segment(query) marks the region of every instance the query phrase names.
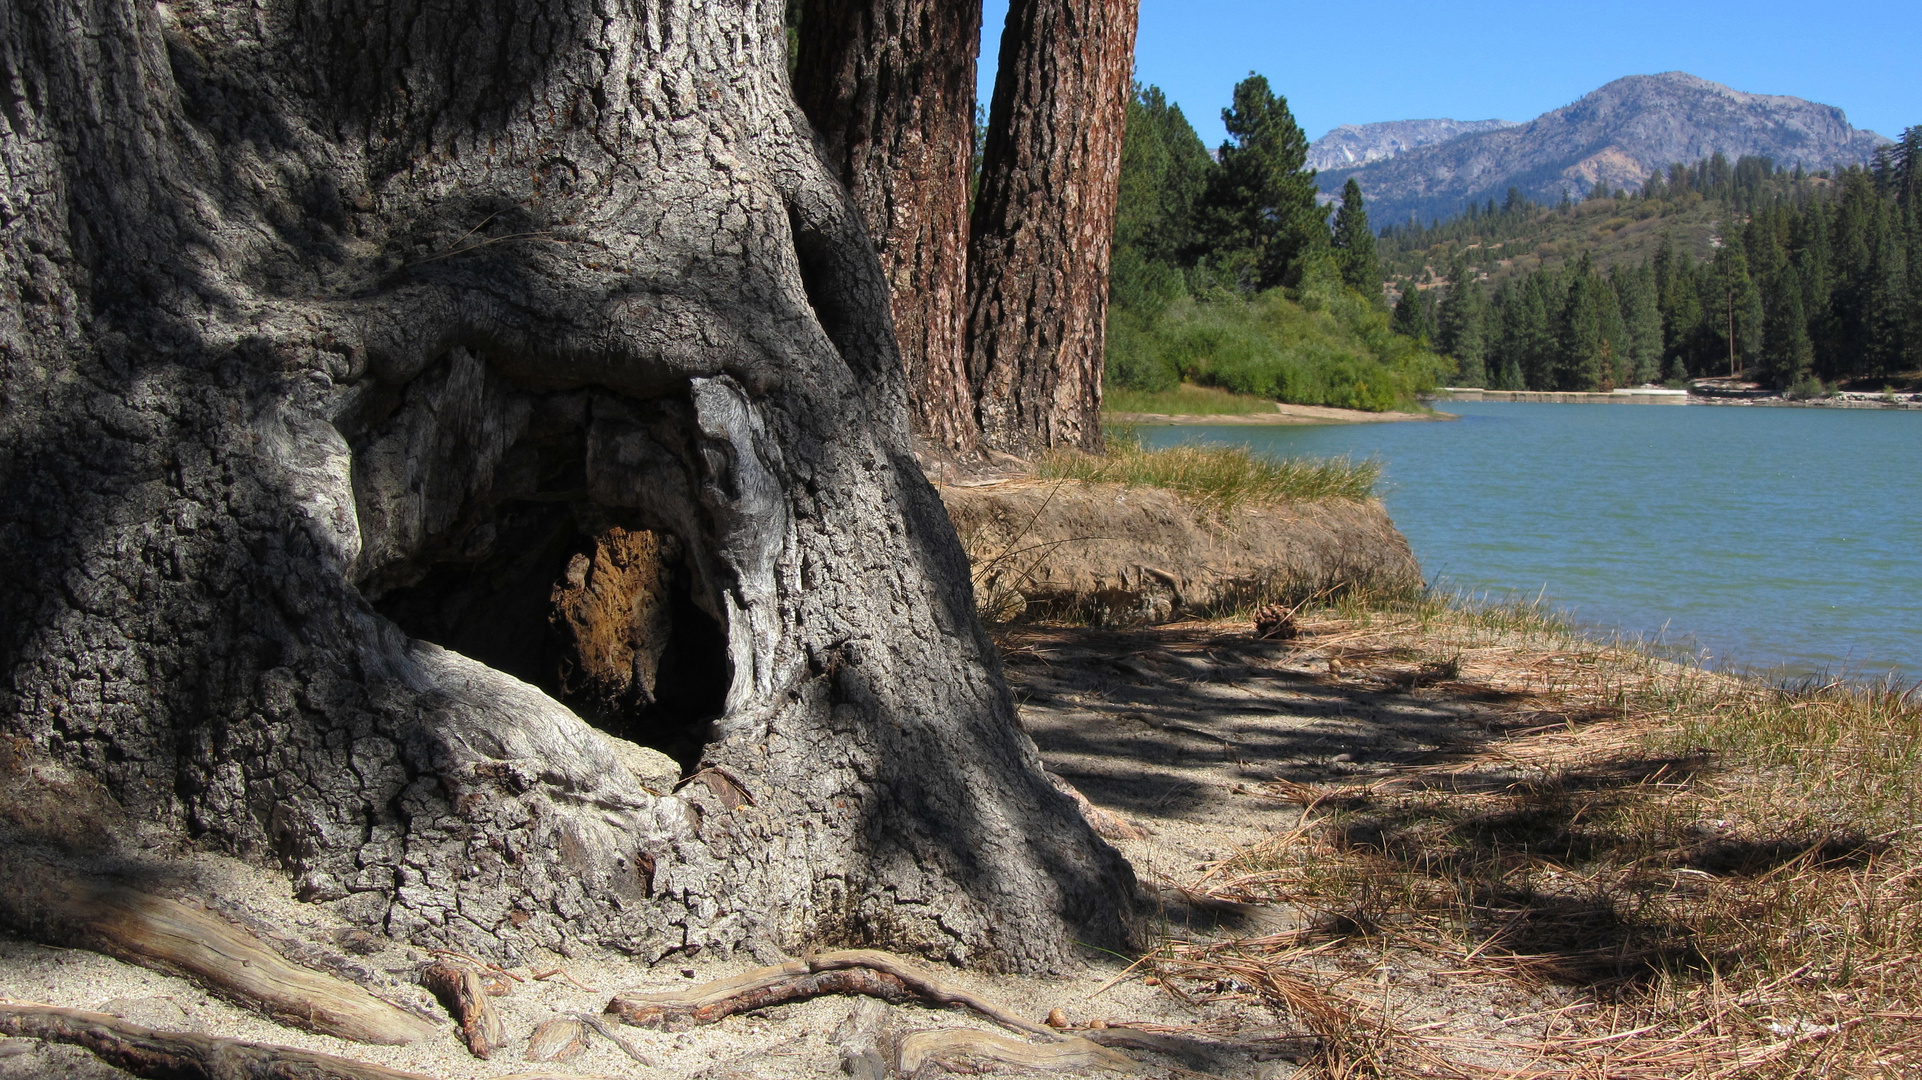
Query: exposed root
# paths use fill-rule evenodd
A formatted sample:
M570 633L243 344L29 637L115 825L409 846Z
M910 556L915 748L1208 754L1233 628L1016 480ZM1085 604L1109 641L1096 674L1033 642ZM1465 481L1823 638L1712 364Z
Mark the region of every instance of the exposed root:
M1037 1045L974 1029L945 1029L917 1032L902 1039L896 1061L903 1076L912 1076L927 1063L984 1059L1007 1064L1043 1069L1098 1068L1127 1073L1139 1072L1140 1066L1131 1058L1085 1039L1069 1037L1057 1042Z
M314 1032L377 1045L406 1045L433 1034L434 1025L352 983L292 963L251 934L208 911L138 891L115 882L88 878L28 856L17 848L0 852L0 921L33 940L97 951L144 967L182 975L243 1006L260 1011L276 1021Z
M616 994L604 1011L631 1025L675 1030L716 1021L736 1013L827 994L862 994L895 1003L917 998L937 1005L960 1005L1013 1030L1052 1037L1057 1033L1041 1025L1030 1023L970 994L949 985L897 956L874 950L840 950L751 971L682 991L646 994Z
M39 1039L83 1047L117 1068L140 1077L195 1080L430 1080L422 1075L293 1048L228 1039L195 1033L163 1032L133 1024L110 1015L47 1005L0 1002L0 1032L9 1036Z

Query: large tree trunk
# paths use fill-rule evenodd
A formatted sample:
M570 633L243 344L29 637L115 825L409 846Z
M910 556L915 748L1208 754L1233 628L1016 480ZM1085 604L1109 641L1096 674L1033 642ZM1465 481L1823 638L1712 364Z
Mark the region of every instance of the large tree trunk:
M979 436L964 352L967 236L976 57L981 23L981 0L807 0L803 9L794 92L823 139L830 164L848 188L879 251L892 299L892 310L906 373L911 414L918 431L945 451L966 454L973 450Z
M1013 0L1004 31L969 247L969 368L984 445L1024 457L1056 445L1098 450L1102 438L1099 417L1110 252L1137 17L1137 0Z
M966 563L940 504L914 464L882 270L787 90L780 4L642 0L398 0L373 7L344 0L42 0L0 5L0 564L0 757L15 761L0 816L10 838L73 854L97 836L192 842L288 869L302 897L412 940L495 956L587 938L653 959L675 949L875 945L1007 969L1060 967L1073 940L1120 939L1131 872L1045 780L972 610ZM661 787L636 741L678 752L695 777L670 796ZM600 576L647 596L611 606Z

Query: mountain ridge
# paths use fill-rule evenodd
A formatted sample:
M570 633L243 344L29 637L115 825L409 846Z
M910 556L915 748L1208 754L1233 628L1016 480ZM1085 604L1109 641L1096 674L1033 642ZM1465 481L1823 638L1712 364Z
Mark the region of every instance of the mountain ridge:
M1517 122L1498 119L1464 121L1443 118L1340 125L1330 130L1310 145L1306 165L1319 170L1357 166L1393 157L1412 149L1450 140L1459 136L1517 126Z
M1732 160L1744 155L1769 156L1780 166L1818 169L1865 163L1889 140L1874 132L1853 128L1840 108L1786 95L1750 94L1679 71L1617 79L1571 103L1516 125L1458 135L1356 165L1324 169L1316 179L1323 192L1337 192L1351 175L1360 182L1375 224L1443 217L1490 198L1500 202L1511 185L1536 201L1555 202L1565 193L1577 200L1598 186L1636 191L1652 170L1677 162L1694 162L1720 152Z

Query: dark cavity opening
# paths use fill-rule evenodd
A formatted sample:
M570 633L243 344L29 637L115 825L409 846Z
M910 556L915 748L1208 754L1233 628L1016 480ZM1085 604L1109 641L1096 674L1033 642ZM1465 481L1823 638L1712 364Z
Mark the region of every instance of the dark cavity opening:
M688 769L698 760L713 719L723 714L730 678L725 631L694 599L699 579L684 542L673 534L613 524L594 506L529 500L501 503L431 559L414 583L385 592L373 605L409 635L445 647L538 687L608 734L660 750Z

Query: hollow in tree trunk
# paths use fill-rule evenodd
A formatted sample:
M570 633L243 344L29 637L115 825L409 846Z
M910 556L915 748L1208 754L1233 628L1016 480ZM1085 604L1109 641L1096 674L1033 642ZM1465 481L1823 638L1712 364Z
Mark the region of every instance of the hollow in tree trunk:
M976 448L978 429L964 352L969 175L973 150L975 71L981 20L980 0L808 0L803 7L794 93L823 140L830 165L850 192L879 251L904 364L911 417L918 432L946 452L966 454Z
M299 896L410 940L496 957L585 938L653 959L675 949L873 945L1010 970L1062 967L1073 940L1110 945L1122 938L1130 871L1049 784L1014 718L951 525L910 456L906 401L881 266L788 90L780 4L561 0L398 1L373 9L340 0L47 0L0 6L0 168L0 725L12 771L0 811L7 841L78 858L84 842L120 839L128 859L187 842L285 868ZM56 799L13 777L66 778ZM646 594L629 610L604 603L617 586Z
M968 368L984 445L1025 457L1051 447L1100 448L1100 404L1109 263L1138 0L1013 0L1003 34L979 189L973 213L969 258Z

